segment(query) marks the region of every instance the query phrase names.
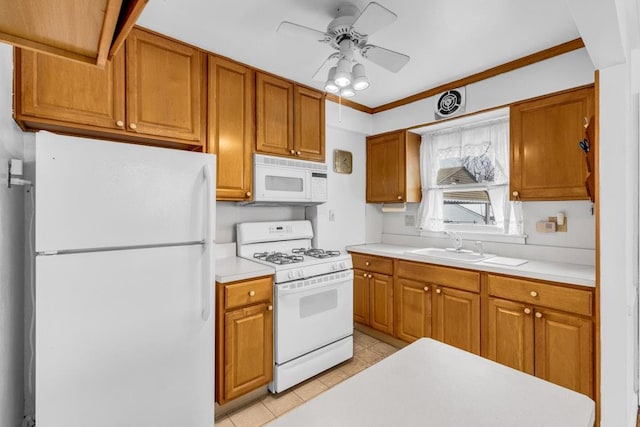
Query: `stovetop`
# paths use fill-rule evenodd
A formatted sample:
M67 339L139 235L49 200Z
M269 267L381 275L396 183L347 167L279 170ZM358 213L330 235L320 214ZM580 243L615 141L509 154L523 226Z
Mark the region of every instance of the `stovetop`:
M318 259L324 259L340 256L340 251L332 250L326 250L314 248L293 248L290 253L280 252L257 252L253 254L253 258L278 265L282 265L298 263L305 263L305 256Z

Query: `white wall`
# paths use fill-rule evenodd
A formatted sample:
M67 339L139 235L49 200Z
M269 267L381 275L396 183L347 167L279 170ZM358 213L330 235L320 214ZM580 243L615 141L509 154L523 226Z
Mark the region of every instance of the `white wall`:
M266 221L297 220L305 219L305 207L300 207L280 206L276 207L254 206L243 206L233 202L216 202L216 243L228 243L236 241L236 235L235 224L243 222Z
M12 47L0 43L0 263L0 427L15 427L19 425L23 416L24 399L23 386L23 354L24 340L23 336L24 288L23 266L24 262L24 187L7 188L7 163L10 158L23 158L23 140L22 133L16 125L12 118Z
M529 237L526 245L486 244L487 248L501 254L518 254L529 258L556 261L574 262L591 265L595 264L595 216L591 214L591 202L529 202L523 204L525 232ZM592 83L594 79L594 67L585 48L574 51L466 86L466 114L506 105L525 99ZM432 97L374 115L373 126L375 133L435 122L433 114L434 97ZM404 225L405 214L385 213L382 223L381 240L388 241L396 235L407 236L418 236L420 232L414 227ZM568 232L564 233L541 234L535 231L535 222L554 216L560 210L568 215ZM367 218L367 230L373 230L381 225ZM425 244L424 239L414 240L404 238L404 243ZM439 238L440 242L429 240L430 244L447 244ZM409 207L415 216L418 207ZM372 207L368 210L380 209Z

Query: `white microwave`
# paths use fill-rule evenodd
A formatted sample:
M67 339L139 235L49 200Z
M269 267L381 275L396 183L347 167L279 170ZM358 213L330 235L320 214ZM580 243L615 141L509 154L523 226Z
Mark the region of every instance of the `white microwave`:
M309 206L327 202L327 165L322 163L270 156L254 154L254 184L253 188L254 194L252 204L291 204Z

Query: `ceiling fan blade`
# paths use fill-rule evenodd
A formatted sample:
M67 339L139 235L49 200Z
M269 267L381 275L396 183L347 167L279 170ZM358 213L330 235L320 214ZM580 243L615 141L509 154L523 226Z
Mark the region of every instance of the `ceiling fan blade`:
M325 82L327 79L328 73L330 69L333 65L333 61L337 59L340 56L338 52L332 54L328 57L325 60L322 64L314 74L313 76L313 80Z
M409 56L374 45L367 45L362 48L361 53L363 57L380 66L392 72L396 73L405 66L410 59Z
M296 24L290 22L284 21L280 23L277 29L277 32L288 36L297 37L302 37L314 39L318 41L325 41L326 37L327 37L324 32L307 27Z
M352 28L358 33L362 35L370 35L393 22L397 19L397 15L388 9L375 2L370 2L365 8L361 14L352 25Z

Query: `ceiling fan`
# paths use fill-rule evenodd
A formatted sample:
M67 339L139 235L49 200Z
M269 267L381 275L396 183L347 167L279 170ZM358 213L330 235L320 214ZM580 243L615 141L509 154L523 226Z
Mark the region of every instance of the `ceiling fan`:
M370 35L397 20L397 15L386 8L375 2L370 2L361 12L354 4L346 3L338 7L335 18L329 23L325 32L286 21L280 23L277 32L294 37L307 37L328 44L338 51L328 57L312 77L316 80L325 81L324 76L328 76L325 83L325 91L332 93L340 93L341 96L348 97L355 95L355 91L363 90L369 87L369 82L365 73L364 65L359 62L362 57L396 74L411 59L407 55L367 43Z

